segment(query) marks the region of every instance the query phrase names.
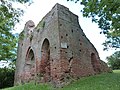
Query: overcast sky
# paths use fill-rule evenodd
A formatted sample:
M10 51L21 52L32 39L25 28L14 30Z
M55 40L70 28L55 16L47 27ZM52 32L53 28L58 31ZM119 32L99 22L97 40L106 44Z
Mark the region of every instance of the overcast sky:
M24 5L20 6L20 7L24 8L25 12L23 18L22 16L22 20L20 24L16 25L16 32L19 33L23 30L25 22L29 21L27 20L33 20L35 22L36 26L42 18L51 10L53 6L57 3L61 4L69 8L69 10L73 12L75 14L79 16L79 23L81 27L86 35L96 48L98 51L100 58L105 61L106 56L107 56L111 55L114 51L115 50L103 51L103 47L102 43L106 40L105 39L104 35L101 35L100 32L101 30L99 29L97 24L96 23L92 23L90 18L83 18L82 13L79 11L81 10L83 6L82 6L78 3L71 2L67 2L67 0L32 0L35 2L32 4L28 7L27 7ZM18 6L20 5L16 5Z

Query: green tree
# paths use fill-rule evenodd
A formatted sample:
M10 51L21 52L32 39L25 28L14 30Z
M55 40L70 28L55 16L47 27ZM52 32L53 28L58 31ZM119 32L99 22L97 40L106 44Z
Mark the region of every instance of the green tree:
M92 22L94 22L98 24L99 28L100 28L103 30L99 33L103 33L107 38L105 42L102 44L105 46L104 50L105 50L109 48L120 48L120 0L66 0L69 1L74 1L75 3L79 3L78 2L82 5L84 6L82 10L80 11L82 12L84 17L92 18Z
M14 84L14 76L15 70L14 69L10 69L5 67L4 68L0 68L0 89L8 87L12 87Z
M120 69L120 51L118 51L116 52L110 56L106 58L108 62L108 65L113 69Z
M24 11L23 10L19 8L13 7L13 4L18 3L24 4L25 3L30 3L33 1L29 0L0 0L0 61L3 60L11 60L16 58L16 49L17 37L13 34L12 33L12 32L14 29L15 24L19 22L20 18L19 17L23 15Z

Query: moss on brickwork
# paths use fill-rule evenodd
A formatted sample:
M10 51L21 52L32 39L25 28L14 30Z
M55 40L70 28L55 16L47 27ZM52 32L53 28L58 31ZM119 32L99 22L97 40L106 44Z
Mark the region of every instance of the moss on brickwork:
M32 33L30 36L30 41L32 41L33 37Z
M22 31L19 36L19 39L22 40L24 39L24 31Z
M45 25L45 21L43 20L41 21L40 21L36 28L37 32L39 32L39 30L44 29Z

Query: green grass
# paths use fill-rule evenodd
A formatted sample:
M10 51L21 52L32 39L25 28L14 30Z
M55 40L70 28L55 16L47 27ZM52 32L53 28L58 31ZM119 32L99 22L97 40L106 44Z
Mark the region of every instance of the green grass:
M53 90L52 86L51 86L47 84L39 84L35 85L34 83L27 83L27 84L16 86L10 88L2 89L3 90Z
M113 73L109 73L97 75L95 76L85 77L80 79L76 82L71 83L70 85L66 86L62 89L59 90L120 90L120 70L114 70Z
M120 70L114 70L113 73L106 73L94 76L86 77L84 77L76 81L71 83L71 84L68 85L63 87L64 88L57 89L59 88L55 89L54 90L120 90ZM4 90L53 90L53 88L52 87L52 86L45 84L41 84L35 85L31 83L30 83L28 84L27 84L19 86L11 87L13 88L3 89Z

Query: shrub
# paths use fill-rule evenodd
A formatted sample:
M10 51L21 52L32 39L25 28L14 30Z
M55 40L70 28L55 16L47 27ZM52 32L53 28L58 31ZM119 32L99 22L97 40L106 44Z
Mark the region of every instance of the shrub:
M0 89L3 88L10 87L14 85L14 77L15 69L11 69L6 67L2 68L0 68Z

